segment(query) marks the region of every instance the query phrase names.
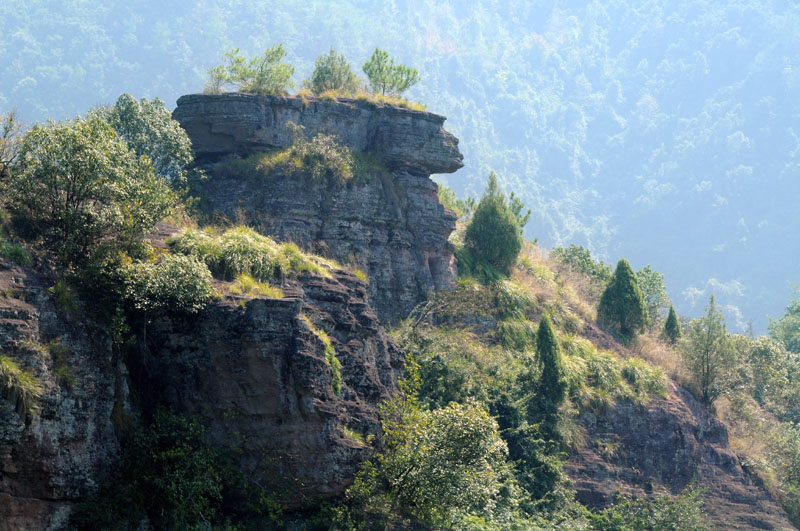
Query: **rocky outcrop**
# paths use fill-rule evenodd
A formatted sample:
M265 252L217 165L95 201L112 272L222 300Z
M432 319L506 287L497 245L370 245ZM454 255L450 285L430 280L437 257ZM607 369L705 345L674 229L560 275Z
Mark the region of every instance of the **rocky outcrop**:
M189 320L161 319L147 329L148 342L140 366L131 369L135 381L147 387L150 406L162 405L203 419L209 444L231 450L231 455L239 456L241 467L254 480L273 488L290 508L341 494L354 476L358 464L367 456L365 439L381 430L376 406L393 393L403 360L367 302L366 286L347 271L333 271L331 278L307 275L284 284L284 299L243 298L226 299ZM333 370L325 359L325 347L319 329L329 336L341 365L342 386L338 395L333 388Z
M388 175L376 174L347 185L320 184L275 173L266 178L255 173L223 171L213 164L206 166L210 176L200 191L209 209L230 219L241 219L265 232L367 270L371 302L382 321L391 322L403 317L430 292L452 286L456 273L452 246L447 240L455 226L455 215L439 203L436 184L428 177L433 173L453 172L463 165L457 139L442 128L444 118L434 114L351 100L330 101L292 97L268 97L240 94L183 96L173 114L190 135L198 160L207 163L289 145L291 141L289 122L304 126L307 135L322 133L336 135L338 142L354 151L372 153L388 169Z
M0 260L0 352L34 375L43 389L38 412L31 414L17 411L14 404L0 395L0 530L64 529L71 504L87 494L105 478L116 459L118 448L112 417L115 400L119 408L126 399L118 368L107 334L90 326L84 319L73 319L57 308L48 292L49 283L32 271Z
M727 429L685 390L671 383L668 397L654 399L644 408L625 402L597 415L585 413L582 420L587 431L584 445L564 467L577 491L577 499L590 507L604 507L613 502L620 491L638 497L654 497L662 488L676 493L691 483L695 477L707 489L706 508L710 522L719 529L755 529L788 530L795 529L780 506L745 473L739 460L729 446Z

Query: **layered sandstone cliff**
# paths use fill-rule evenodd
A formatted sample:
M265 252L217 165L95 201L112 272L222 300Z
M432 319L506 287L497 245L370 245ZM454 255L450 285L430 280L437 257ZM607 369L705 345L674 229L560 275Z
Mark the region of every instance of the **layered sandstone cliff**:
M431 292L452 286L456 273L453 247L447 240L455 226L455 215L438 202L437 188L430 174L453 172L463 165L457 139L442 127L445 118L434 114L350 100L331 101L235 94L193 95L180 97L174 116L188 132L199 163L205 163L210 177L202 184L201 193L209 209L230 219L243 219L263 232L284 240L290 240L367 270L371 302L382 321L391 322L402 318ZM212 163L289 145L292 141L290 122L304 127L307 135L334 134L338 142L356 152L371 153L384 165L389 175L375 175L347 185L326 185L277 173L265 178L254 173L221 171Z

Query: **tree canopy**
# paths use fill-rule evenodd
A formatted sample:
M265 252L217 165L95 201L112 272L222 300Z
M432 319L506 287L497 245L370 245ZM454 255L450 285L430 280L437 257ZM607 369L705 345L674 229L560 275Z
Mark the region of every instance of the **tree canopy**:
M95 109L92 113L101 117L110 124L132 150L139 156L145 155L149 158L156 173L169 183L179 185L185 182L188 166L193 160L191 142L185 131L165 107L163 101L157 98L149 100L145 98L138 100L128 93L120 95L113 106Z
M95 116L85 120L80 118L34 126L25 136L19 148L19 158L3 185L7 206L14 218L17 228L24 234L43 239L49 251L68 266L89 261L96 251L108 246L129 245L166 215L174 205L174 197L164 180L157 177L149 158L137 156L105 120Z

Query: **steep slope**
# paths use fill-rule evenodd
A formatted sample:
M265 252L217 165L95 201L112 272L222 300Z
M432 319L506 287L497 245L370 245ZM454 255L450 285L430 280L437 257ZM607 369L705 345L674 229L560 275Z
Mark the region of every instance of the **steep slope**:
M354 262L368 273L371 302L381 319L389 323L405 317L429 292L452 286L456 275L453 248L447 239L455 227L455 216L438 203L436 184L428 177L433 173L450 173L463 166L457 139L442 128L444 116L355 100L334 101L294 97L283 98L238 94L182 96L173 115L189 133L199 163L208 163L286 147L293 141L289 122L304 127L309 138L320 133L335 136L338 143L357 153L365 153L378 159L386 171L374 170L355 183L333 185L295 178L278 171L264 177L254 170L229 170L213 164L206 166L209 176L198 191L211 211L231 219L241 219L274 237L326 252L341 262Z
M363 439L380 431L376 405L393 394L404 357L389 339L368 302L366 285L345 270L332 270L330 278L308 273L282 284L283 297L278 299L232 295L191 319L175 318L161 319L147 329L147 345L131 369L136 388L147 389L145 411L162 406L203 419L208 443L234 452L249 478L278 492L280 501L292 508L341 494L366 454ZM341 365L341 391L336 393L332 366L326 359L326 339L330 342Z
M0 381L0 530L64 529L71 503L89 494L108 474L118 454L118 444L112 419L115 407L121 407L127 400L124 378L125 368L112 350L109 336L102 330L85 321L77 310L69 316L57 307L48 291L51 281L33 270L13 265L0 258L0 352L34 376L42 390L40 399L36 400L37 412L27 412L16 407Z
M687 391L671 382L667 396L654 398L643 408L624 402L598 414L586 412L580 418L587 431L584 443L564 466L577 492L577 499L589 507L600 508L610 505L620 492L638 497L651 497L663 488L676 493L696 479L706 490L706 510L711 521L720 529L757 529L786 530L795 529L780 506L762 489L758 487L743 469L740 461L729 445L728 430Z

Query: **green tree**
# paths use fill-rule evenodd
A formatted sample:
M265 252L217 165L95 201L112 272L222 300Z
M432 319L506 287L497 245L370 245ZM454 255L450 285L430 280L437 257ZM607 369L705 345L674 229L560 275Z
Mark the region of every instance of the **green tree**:
M796 288L796 296L790 300L784 315L780 318L776 320L770 320L769 328L770 336L779 341L789 350L796 353L800 353L800 288Z
M669 304L669 299L664 281L664 275L650 267L652 266L648 265L636 272L637 282L642 292L648 311L648 315L651 326L655 327L660 323L664 312Z
M389 57L388 53L380 49L376 48L369 60L364 64L362 68L368 79L373 93L394 96L399 96L419 81L420 77L417 70L403 65L395 65L393 59Z
M315 67L310 78L304 81L303 85L315 94L320 94L329 90L334 90L346 95L350 95L358 92L358 79L345 57L331 48L327 54L320 55L315 61Z
M150 160L156 173L172 185L182 185L186 182L187 169L193 160L191 142L185 131L164 106L164 102L157 98L150 100L144 98L138 100L129 94L121 94L114 106L92 110L91 114L99 116L106 120L138 156L146 155Z
M721 311L717 309L714 296L711 295L705 315L689 323L686 334L681 344L682 359L693 380L701 399L707 404L711 404L729 387L736 360L736 351L730 337L727 333L724 317Z
M619 261L608 285L602 294L598 308L598 320L601 325L617 334L624 340L630 340L636 333L644 330L648 322L647 309L642 292L638 285L637 279L628 261L624 258Z
M281 95L294 86L290 80L294 72L294 67L281 61L287 53L281 43L266 50L263 55L252 58L248 61L240 52L238 48L232 49L225 54L225 62L210 69L206 91L210 93L218 93L223 92L226 86L231 85L238 91L265 95Z
M671 344L675 344L681 337L681 327L673 306L671 304L665 324L663 332L664 336Z
M522 247L522 237L517 218L509 206L506 196L499 188L496 175L491 171L488 181L487 187L478 205L466 230L465 241L465 246L473 257L488 264L504 274L508 274L516 259Z
M539 419L528 419L534 422L542 420L555 426L555 418L560 407L567 395L568 386L565 377L558 341L556 337L549 317L545 314L541 319L536 336L536 351L537 361L541 369L541 375L538 382L535 397L536 407L540 413Z
M382 506L390 513L400 512L411 515L433 528L453 528L461 518L473 514L490 517L497 509L503 495L503 489L512 481L510 468L507 463L507 448L499 434L497 423L481 406L473 403L463 404L452 403L445 407L431 411L403 406L403 416L384 425L384 450L370 463L362 469L348 494L362 511L371 512Z
M169 212L176 200L164 181L157 177L147 157L138 157L114 131L108 123L96 116L85 120L79 119L34 126L25 136L19 148L18 161L3 187L7 205L21 234L44 240L47 249L66 265L87 264L102 249L130 246Z

